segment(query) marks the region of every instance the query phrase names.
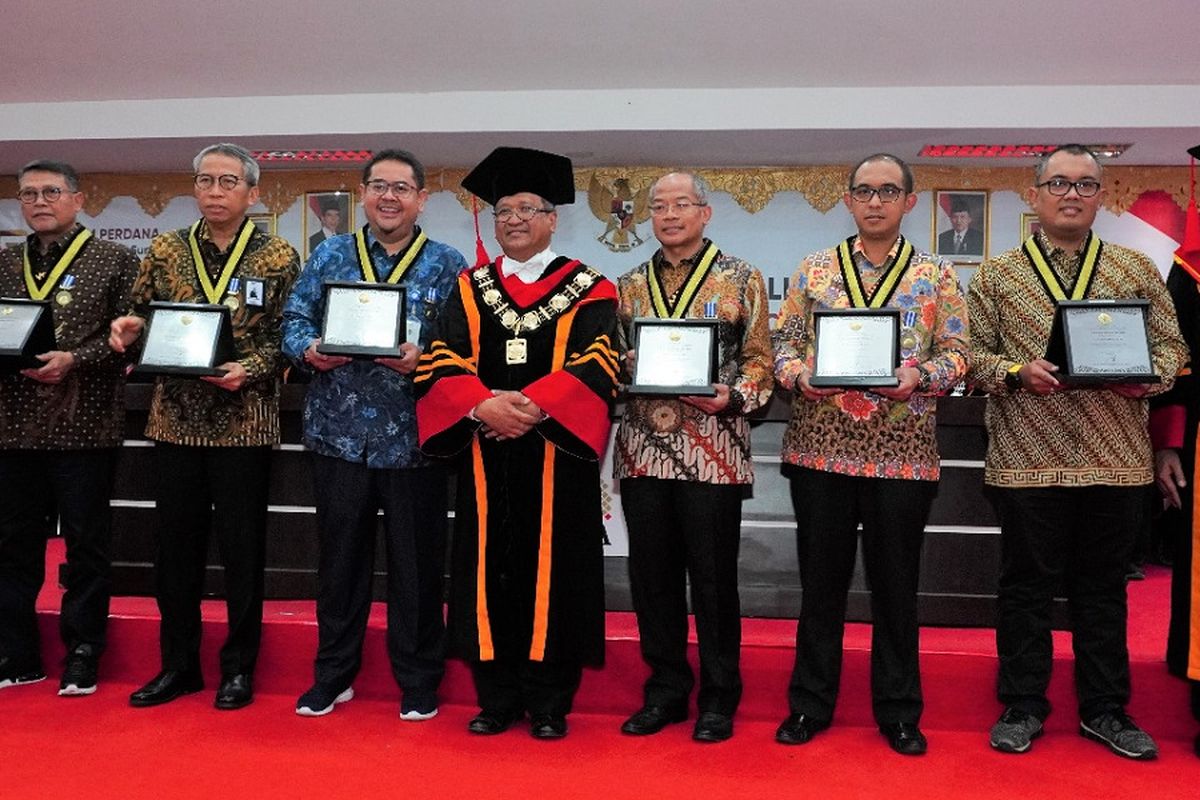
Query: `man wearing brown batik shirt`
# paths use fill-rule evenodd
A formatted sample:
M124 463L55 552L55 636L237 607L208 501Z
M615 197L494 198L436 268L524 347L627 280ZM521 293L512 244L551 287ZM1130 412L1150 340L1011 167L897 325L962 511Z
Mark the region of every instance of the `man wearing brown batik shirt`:
M159 377L156 381L146 433L155 443L159 550L157 564L157 598L161 616L162 670L129 700L136 707L158 705L204 688L199 658L201 633L200 604L210 528L217 537L223 566L229 632L220 654L221 679L215 701L217 709L239 709L252 701L252 679L261 640L268 482L272 445L279 442L278 381L282 367L281 330L283 304L300 268L297 251L283 239L262 233L245 216L258 200L259 166L244 148L224 143L204 148L194 160L194 192L202 217L193 225L154 238L133 289L134 314L113 320L109 344L122 352L139 340L151 300L185 303L222 303L230 307L235 355L218 378Z
M0 250L0 296L51 301L56 340L54 348L37 356L41 366L0 374L0 689L43 680L35 602L44 579L46 535L54 529L49 515L55 513L67 545L66 591L61 605L60 632L68 652L59 695L87 695L96 691L98 660L104 648L111 585L109 553L112 470L124 423L123 360L107 347L108 321L126 308L138 261L131 249L96 238L75 219L84 202L76 171L68 164L37 160L19 170L18 194L24 219L33 232L23 246Z

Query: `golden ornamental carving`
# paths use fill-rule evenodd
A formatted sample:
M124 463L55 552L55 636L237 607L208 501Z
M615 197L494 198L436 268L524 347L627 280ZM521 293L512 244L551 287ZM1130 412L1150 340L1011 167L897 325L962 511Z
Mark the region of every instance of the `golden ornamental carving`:
M818 212L827 213L841 201L849 165L822 165L816 166L709 168L695 170L716 191L728 194L741 207L751 214L761 211L781 192L796 192ZM93 217L99 215L115 197L131 196L148 215L157 216L173 199L193 195L190 173L94 173L84 176L80 187L85 194L84 212ZM1187 167L1106 166L1103 179L1107 190L1104 207L1115 214L1125 213L1140 196L1149 191L1164 191L1184 210L1188 204L1189 180ZM273 169L268 164L260 188L260 200L271 213L284 214L307 192L356 191L362 177L359 169L325 171ZM955 167L917 164L913 169L918 191L953 189L1024 192L1033 183L1030 167ZM635 194L664 174L679 167L636 166L628 167L601 166L577 169L575 173L576 190L587 192L594 176L602 186L611 186L620 177ZM430 193L451 191L467 213L472 210L472 196L460 187L467 170L458 167L427 170L427 188ZM0 196L14 197L18 188L14 175L0 177Z

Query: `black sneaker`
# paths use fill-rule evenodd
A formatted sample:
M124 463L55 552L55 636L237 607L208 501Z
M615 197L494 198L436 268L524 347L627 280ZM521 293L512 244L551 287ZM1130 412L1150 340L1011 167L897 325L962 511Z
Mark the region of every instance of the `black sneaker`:
M10 657L0 657L0 689L39 682L46 679L46 674L38 664L28 664L17 662Z
M97 689L97 681L98 661L93 646L89 644L80 644L71 652L67 655L65 667L60 682L59 696L85 696L95 693Z
M336 688L325 684L316 683L298 699L296 706L296 714L302 716L322 716L331 713L336 705L351 700L355 695L352 687L339 692Z
M1102 743L1115 753L1124 757L1139 760L1150 760L1156 758L1158 754L1157 746L1149 734L1140 729L1121 708L1101 714L1080 723L1080 734L1086 738Z

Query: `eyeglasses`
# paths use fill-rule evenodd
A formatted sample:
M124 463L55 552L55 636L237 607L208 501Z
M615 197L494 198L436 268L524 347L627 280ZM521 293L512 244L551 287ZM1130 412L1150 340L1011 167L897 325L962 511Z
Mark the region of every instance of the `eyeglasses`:
M381 179L374 179L364 183L368 194L374 197L383 197L390 191L396 195L399 199L409 199L419 192L419 189L404 182L395 182L391 183Z
M202 191L206 191L212 188L214 184L219 185L221 189L228 191L235 189L239 184L246 180L242 177L231 174L223 174L218 176L202 173L194 175L193 180L195 187Z
M494 212L494 217L496 222L502 224L508 223L515 217L521 221L529 221L534 218L537 214L548 214L552 212L552 209L547 209L530 206L522 206L516 209L510 208L504 208Z
M678 214L682 215L686 214L690 211L707 205L707 203L692 202L687 200L675 202L657 202L653 203L649 206L649 210L652 216L664 216L675 210Z
M22 204L29 205L35 204L39 198L50 204L56 203L64 193L74 193L74 190L69 190L54 186L48 186L41 189L28 188L18 191L17 197Z
M896 202L905 192L905 190L892 184L887 184L877 188L864 185L852 187L849 191L850 196L856 201L862 203L869 203L876 194L882 203Z
M1077 181L1071 181L1061 178L1053 178L1035 185L1039 188L1045 187L1050 194L1056 196L1066 196L1073 187L1080 198L1088 198L1096 195L1101 187L1101 183L1093 179L1084 179Z

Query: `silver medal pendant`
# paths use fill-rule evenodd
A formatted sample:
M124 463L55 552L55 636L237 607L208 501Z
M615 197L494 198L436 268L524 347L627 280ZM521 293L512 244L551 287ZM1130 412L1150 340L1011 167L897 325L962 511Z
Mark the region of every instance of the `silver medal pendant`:
M527 363L527 340L524 338L514 338L506 341L506 363L510 365L523 364Z

